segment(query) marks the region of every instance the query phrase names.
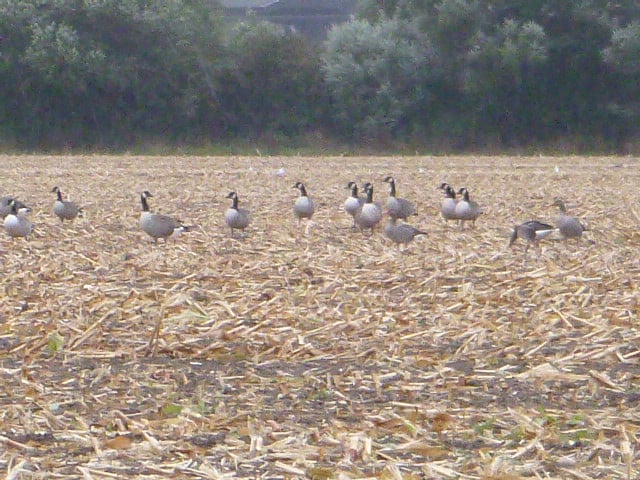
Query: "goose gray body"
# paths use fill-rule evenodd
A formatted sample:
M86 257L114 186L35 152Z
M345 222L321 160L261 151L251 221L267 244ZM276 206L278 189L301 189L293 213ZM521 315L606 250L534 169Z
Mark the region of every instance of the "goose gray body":
M459 220L459 219L456 213L456 209L458 202L456 198L456 194L454 189L448 183L444 183L439 187L444 191L445 197L442 201L441 206L441 214L444 220L448 223L449 220Z
M351 194L346 200L344 204L344 208L345 212L349 214L353 219L353 227L356 228L356 217L359 213L366 200L365 198L358 196L358 188L356 182L349 182L346 187L346 188L351 190Z
M238 196L236 192L231 192L225 197L232 199L232 205L225 213L225 221L231 230L231 236L234 237L234 230L238 229L244 233L245 230L251 222L251 217L249 211L246 209L238 207Z
M304 184L300 182L296 182L296 184L292 187L300 190L300 196L296 200L293 207L294 215L298 220L299 224L302 218L311 219L314 213L315 209L314 204L311 198L309 198Z
M471 221L474 227L477 218L482 214L482 210L477 202L470 199L468 188L464 187L458 191L458 194L462 194L463 198L456 204L455 214L461 222L462 226L464 226L464 222Z
M554 233L557 229L551 225L540 222L535 220L531 220L515 226L510 237L509 246L510 247L514 244L517 239L520 238L526 241L525 254L532 243L537 247L539 247L539 241Z
M142 210L139 221L140 228L157 242L158 238L163 238L166 242L169 237L173 236L177 236L190 228L182 224L182 222L167 215L150 213L147 198L154 197L150 192L144 191L141 195Z
M373 195L374 191L373 186L369 183L365 183L364 188L367 195L365 202L357 215L355 219L356 223L362 232L366 229L371 229L372 234L375 228L382 218L382 211L379 205L373 202Z
M397 219L406 219L410 216L417 213L413 204L407 200L396 196L396 191L395 178L389 176L384 179L384 182L389 183L390 187L390 194L387 200L386 205L387 211L390 217Z
M427 233L410 225L402 223L397 225L397 220L393 218L389 218L384 230L385 235L395 243L398 245L407 244L413 240L417 235L425 235Z
M52 189L52 193L56 193L57 195L54 205L53 210L55 214L60 218L61 222L65 220L71 221L75 219L82 210L75 202L67 200L68 201L63 200L61 190L57 186Z
M553 205L559 207L560 213L557 220L558 229L561 235L565 240L573 238L579 240L586 229L582 223L577 218L567 215L566 206L563 200L556 198L554 201Z
M27 213L31 210L23 204L19 209L17 200L11 200L9 203L11 210L9 214L4 219L3 225L6 233L11 237L27 237L32 232L33 228L31 221L27 217Z

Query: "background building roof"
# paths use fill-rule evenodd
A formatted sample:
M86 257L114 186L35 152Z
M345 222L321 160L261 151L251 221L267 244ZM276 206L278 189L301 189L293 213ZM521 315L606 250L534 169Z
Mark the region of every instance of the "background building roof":
M327 32L332 25L342 23L348 20L355 11L357 0L222 0L222 4L226 7L230 15L237 18L244 16L248 10L252 10L261 18L286 26L315 40L324 40Z

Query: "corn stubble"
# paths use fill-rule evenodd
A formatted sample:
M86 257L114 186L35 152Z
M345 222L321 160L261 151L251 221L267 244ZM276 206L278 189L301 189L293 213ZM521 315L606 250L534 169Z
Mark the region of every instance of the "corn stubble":
M504 479L533 478L636 478L639 472L640 336L638 330L639 210L636 206L639 171L633 160L615 158L443 157L300 158L40 157L4 157L0 194L11 193L31 206L35 231L31 240L10 239L0 230L0 355L1 363L0 469L10 478L28 478L42 471L60 478L453 478ZM410 222L425 232L401 254L378 229L371 238L351 229L352 219L343 210L346 181L373 182L382 202L387 195L381 179L391 174L401 182L403 195L415 204L419 215ZM530 219L553 223L558 213L551 205L555 196L563 196L572 213L590 224L580 244L549 238L523 256L524 243L506 248L512 227ZM162 197L159 212L177 216L195 229L165 244L154 245L138 227L140 191L148 189ZM446 226L439 214L442 181L470 188L484 210L475 229ZM63 226L52 213L48 187L64 183L86 210L84 217ZM223 219L230 190L241 191L254 220L243 238L231 238ZM305 181L317 205L314 217L299 228L292 211L297 180ZM275 175L284 164L287 175Z

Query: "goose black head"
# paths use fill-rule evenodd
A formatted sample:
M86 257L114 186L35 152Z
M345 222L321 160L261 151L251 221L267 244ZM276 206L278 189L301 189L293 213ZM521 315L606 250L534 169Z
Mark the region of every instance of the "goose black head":
M296 184L292 187L300 190L301 197L302 196L307 196L307 193L305 185L301 182L296 182Z

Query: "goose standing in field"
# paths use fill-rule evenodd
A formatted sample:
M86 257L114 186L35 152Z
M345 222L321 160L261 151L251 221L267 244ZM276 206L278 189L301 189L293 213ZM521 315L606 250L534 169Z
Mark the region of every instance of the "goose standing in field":
M417 235L426 235L426 232L425 232L405 223L397 224L397 219L390 217L384 229L385 236L390 239L400 247L401 245L405 245L412 241Z
M475 222L482 212L481 208L477 202L470 200L469 192L466 187L462 187L457 193L463 195L463 198L456 204L455 214L460 222L462 228L464 228L464 222L471 221L474 228L475 226Z
M354 230L357 227L356 222L356 217L364 204L366 199L362 197L358 196L358 188L355 182L352 181L347 184L346 188L351 190L351 195L347 199L344 204L344 208L345 212L352 216L353 220L353 226Z
M188 226L183 225L182 221L177 220L167 215L150 213L149 207L147 199L154 197L151 193L145 190L141 194L142 211L140 217L139 224L141 229L151 237L152 237L155 244L159 238L163 238L166 245L168 237L177 236L184 232L189 230Z
M372 183L365 183L364 190L367 195L365 202L356 217L355 222L363 233L365 229L371 229L372 234L375 228L382 218L382 211L379 205L373 202L373 195L374 191Z
M298 219L299 226L302 218L310 219L313 216L315 209L312 199L308 196L305 185L301 182L295 182L297 183L292 187L300 190L300 195L295 202L293 208L295 217Z
M387 212L390 217L397 219L406 219L411 215L417 214L413 204L404 198L398 198L396 195L396 190L395 179L388 175L383 181L390 184L390 194L386 202Z
M441 214L446 223L448 224L449 220L460 220L456 214L456 207L458 202L456 198L456 193L452 186L447 183L442 183L439 188L444 191L445 197L442 201L441 208Z
M526 244L524 252L526 254L531 244L533 244L536 248L540 248L539 241L554 233L557 229L551 225L540 222L535 220L531 220L515 226L510 237L509 246L510 248L518 238L525 240Z
M21 203L11 198L9 204L11 211L4 219L4 228L7 234L12 238L19 237L27 237L32 232L33 228L31 221L27 217L27 213L32 210ZM19 203L22 205L19 208Z
M577 218L567 215L566 205L563 200L559 198L555 198L554 201L553 206L559 206L560 214L557 221L558 230L565 241L571 238L575 238L579 242L582 235L586 228Z
M27 208L24 203L9 196L0 197L0 218L3 219L12 212L11 201L15 200L16 204L16 208L19 210L22 208Z
M225 212L225 221L231 230L231 236L234 237L234 230L237 229L241 230L243 235L246 228L251 222L251 217L249 211L243 208L238 208L238 196L236 192L231 192L225 197L232 200L232 206Z
M52 190L52 193L56 193L57 197L54 203L53 211L60 219L63 224L65 220L74 220L82 210L75 202L69 200L65 201L62 197L62 193L59 187L55 186Z

